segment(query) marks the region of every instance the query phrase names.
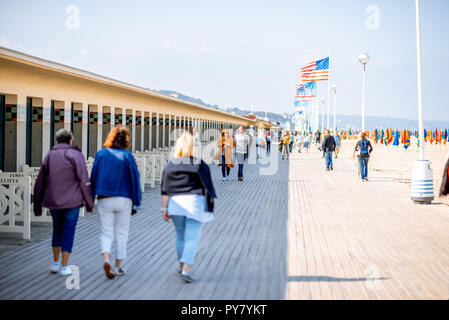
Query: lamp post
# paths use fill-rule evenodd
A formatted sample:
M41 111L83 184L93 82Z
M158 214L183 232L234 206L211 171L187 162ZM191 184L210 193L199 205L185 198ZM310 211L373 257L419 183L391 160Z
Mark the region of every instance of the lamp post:
M324 128L324 122L325 108L324 110L325 102L325 98L323 97L319 100L321 100L322 106L322 113L321 111L322 116L321 121L322 119L321 124L321 129L323 132Z
M337 93L338 85L334 84L333 83L332 88L334 91L334 124L333 128L334 132L337 130L336 119L336 109Z
M363 88L362 95L362 132L365 132L365 116L366 106L365 87L365 82L366 66L370 60L370 56L366 53L362 53L359 57L359 61L363 66L362 80L363 84L362 83Z
M418 102L419 124L419 160L415 161L412 173L411 199L416 203L430 204L433 199L434 201L433 182L433 172L431 168L431 162L424 159L424 135L423 112L422 74L421 36L420 13L420 0L415 0L416 12L416 27L417 49L418 91Z

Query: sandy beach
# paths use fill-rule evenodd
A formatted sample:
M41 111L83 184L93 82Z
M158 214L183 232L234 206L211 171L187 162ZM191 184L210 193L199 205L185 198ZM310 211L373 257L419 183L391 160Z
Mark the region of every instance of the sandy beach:
M412 142L411 147L406 151L402 145L398 146L388 146L378 143L379 144L372 143L374 150L370 159L369 166L370 175L378 177L382 177L410 185L411 186L412 171L414 163L419 157L417 145ZM426 143L425 148L425 159L431 161L434 177L434 184L435 200L438 201L439 191L446 158L449 151L449 144L433 145ZM357 140L342 140L341 157L352 157L352 152L355 146Z

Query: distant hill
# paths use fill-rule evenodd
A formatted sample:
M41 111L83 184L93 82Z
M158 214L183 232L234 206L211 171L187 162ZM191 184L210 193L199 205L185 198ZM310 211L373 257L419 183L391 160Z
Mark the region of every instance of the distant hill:
M407 128L410 130L418 130L418 121L416 120L399 118L385 117L367 116L365 120L365 125L367 129L372 130L376 128L385 128L402 129ZM361 128L361 115L337 115L337 126L342 129L351 128ZM424 126L429 129L436 128L449 128L449 121L424 121ZM333 117L331 117L331 123L333 123Z
M367 116L365 123L367 129L372 130L376 128L385 128L402 129L407 128L411 130L418 130L418 121L409 119L371 116ZM160 90L148 89L155 92L169 96L172 96L188 102L205 106L213 109L220 110L240 116L245 116L251 114L250 110L243 109L234 107L234 108L221 107L215 104L214 105L208 104L199 98L194 98L172 90ZM342 129L352 128L357 129L361 128L361 115L337 115L337 126ZM267 112L267 116L268 120L275 123L279 122L283 123L287 121L292 122L292 115L287 113L279 114L280 113ZM449 121L424 121L425 127L430 129L437 128L449 128ZM265 112L255 111L254 115L265 119ZM331 114L330 121L333 125L333 116ZM325 117L325 124L327 123L327 119ZM321 124L321 117L319 121Z
M211 105L206 103L200 99L198 98L194 98L175 91L165 90L151 90L168 96L172 96L188 102L197 104L201 105L218 110L220 108L216 105Z

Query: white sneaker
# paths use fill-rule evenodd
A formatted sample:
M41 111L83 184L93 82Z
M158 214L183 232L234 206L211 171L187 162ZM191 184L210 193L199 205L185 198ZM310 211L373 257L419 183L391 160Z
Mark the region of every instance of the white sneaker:
M229 181L230 179L230 177L228 175L226 178L226 181Z
M120 276L125 275L126 271L125 269L121 268L114 267L114 271L113 272L118 276Z
M62 267L61 268L60 274L63 276L69 276L74 274L74 272L70 267L66 266Z
M58 273L60 270L60 263L58 262L53 262L52 266L50 268L51 273Z
M223 176L222 181L227 181L225 177L224 178Z

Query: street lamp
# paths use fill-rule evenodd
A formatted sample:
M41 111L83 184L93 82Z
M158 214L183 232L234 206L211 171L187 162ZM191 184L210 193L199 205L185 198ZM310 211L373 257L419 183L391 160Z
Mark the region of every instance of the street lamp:
M337 129L336 120L336 101L338 100L336 100L338 85L334 84L333 83L332 88L334 91L334 129L333 127L334 133L335 133Z
M322 108L322 116L321 121L322 119L321 124L321 129L323 132L324 128L324 122L325 108L324 110L325 102L325 98L323 97L320 99L323 107Z
M365 82L366 64L370 61L370 57L367 53L363 53L358 57L359 61L363 66L363 82L362 101L362 132L365 132L365 111L366 107L365 94Z
M416 203L430 204L433 199L434 201L433 180L433 172L431 168L431 162L424 159L424 135L423 112L422 76L422 64L421 41L420 9L420 0L416 0L415 4L416 8L416 26L417 48L417 58L418 80L418 102L419 124L419 160L415 161L412 173L411 199Z

